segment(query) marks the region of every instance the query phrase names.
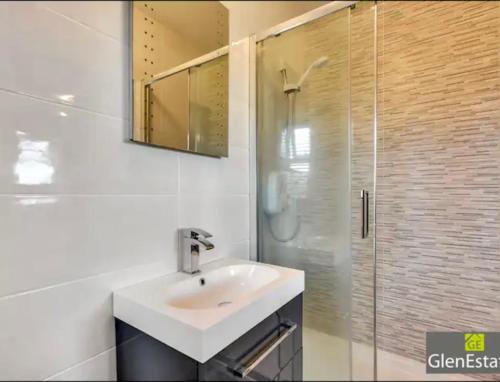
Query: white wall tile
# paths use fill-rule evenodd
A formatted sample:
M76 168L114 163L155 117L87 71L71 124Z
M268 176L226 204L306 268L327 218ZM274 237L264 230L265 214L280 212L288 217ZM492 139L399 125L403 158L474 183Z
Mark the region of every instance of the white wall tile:
M256 95L257 91L256 87L257 63L256 35L249 38L249 48L248 52L249 62L248 72L249 80L249 130L249 178L250 208L250 248L249 259L257 262L257 143L257 128L256 117L257 119L256 106L257 102Z
M225 255L248 259L249 244L248 127L248 40L232 46L230 57L229 158L218 160L126 143L128 124L128 22L125 2L0 2L0 123L0 307L0 379L8 379L99 380L116 378L111 293L115 288L177 270L176 229L183 226L198 226L214 233L215 250L202 255L202 263Z
M250 256L250 247L249 242L250 241L246 240L245 241L234 243L230 245L229 246L227 252L227 256L241 259L246 260L248 260Z
M116 349L112 348L75 366L65 370L57 374L46 379L48 381L116 381L117 377L116 364Z
M123 129L128 122L123 123L115 126L104 134L99 132L101 138L96 147L96 155L94 159L96 164L95 177L81 186L83 190L89 193L97 192L104 193L139 194L158 194L167 195L176 194L178 190L178 152L150 147L130 142L124 142L122 138ZM101 182L100 190L97 188Z
M204 229L214 235L210 240L214 243L215 247L212 251L204 251L199 262L206 262L222 256L226 256L230 251L232 245L236 243L249 240L249 199L248 195L211 196L206 195L192 196L180 195L180 209L179 222L181 227L199 227Z
M126 44L128 31L127 27L128 21L128 2L122 1L39 1L40 5L48 8L67 17L71 18L87 26L110 36Z
M43 287L135 265L162 260L171 268L175 269L177 265L175 233L177 225L177 199L173 196L59 196L0 196L0 243L2 243L2 256L0 256L0 296Z
M238 194L249 194L249 167L248 150L230 146L228 158L211 158L187 154L180 154L180 190L181 194L190 195L196 195L209 194L213 195Z
M16 379L31 380L44 379L93 357L115 345L114 324L112 312L112 290L159 275L169 270L161 263L154 263L146 266L136 267L47 289L0 299L0 375L1 379L10 380Z
M128 70L127 50L126 46L104 35L84 27L41 6L28 2L0 2L0 44L3 58L0 62L0 88L7 89L74 105L118 117L127 117L128 91L128 81L126 81Z
M231 0L222 2L230 11L230 41L237 41L244 37L266 29L289 19L300 15L304 13L327 3L328 1L247 1L237 1Z
M177 152L147 148L143 146L124 142L128 122L118 119L92 113L11 93L0 91L0 112L2 124L0 131L0 193L78 193L107 194L111 193L132 194L175 194L177 190Z

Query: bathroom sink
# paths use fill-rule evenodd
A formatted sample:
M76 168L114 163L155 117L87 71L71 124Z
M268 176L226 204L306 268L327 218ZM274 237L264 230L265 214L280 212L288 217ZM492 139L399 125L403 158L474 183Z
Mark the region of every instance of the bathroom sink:
M118 290L113 293L113 306L114 316L171 347L202 363L208 360L278 309L304 291L304 271L237 259L225 258L200 266L201 273L191 275L179 272L166 275Z
M267 284L277 279L280 275L278 271L268 266L260 264L239 264L235 265L228 265L180 282L168 289L166 301L168 305L182 309L211 309L223 307L238 301Z

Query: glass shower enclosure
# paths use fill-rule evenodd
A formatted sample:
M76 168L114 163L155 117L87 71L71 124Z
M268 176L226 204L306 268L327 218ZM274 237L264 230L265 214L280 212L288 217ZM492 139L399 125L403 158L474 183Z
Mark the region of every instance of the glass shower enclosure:
M304 380L327 380L372 379L375 372L374 315L374 215L374 180L376 135L375 30L376 5L371 2L360 2L352 6L339 5L334 2L293 22L257 38L257 254L260 261L305 270L306 288L304 294Z

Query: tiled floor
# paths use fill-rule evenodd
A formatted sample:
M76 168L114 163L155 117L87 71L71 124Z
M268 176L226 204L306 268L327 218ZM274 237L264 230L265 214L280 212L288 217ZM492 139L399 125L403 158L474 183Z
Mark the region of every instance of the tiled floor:
M330 336L324 333L305 327L304 326L303 331L304 380L312 381L333 380L349 380L350 371L349 370L349 345L347 341L338 337Z
M304 379L312 381L331 380L349 380L349 343L344 339L329 335L304 326ZM399 355L379 350L377 355L378 359L378 380L389 381L454 381L475 380L467 376L458 374L425 374L425 364ZM373 380L373 349L369 346L358 343L353 343L353 380Z

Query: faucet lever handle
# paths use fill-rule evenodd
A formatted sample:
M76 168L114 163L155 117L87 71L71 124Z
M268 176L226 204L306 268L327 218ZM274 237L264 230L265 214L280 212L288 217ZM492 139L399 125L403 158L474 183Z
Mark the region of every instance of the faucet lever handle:
M200 235L206 238L212 237L212 234L209 233L201 229L197 228L188 228L187 231L189 232L189 236L192 237L196 238Z

